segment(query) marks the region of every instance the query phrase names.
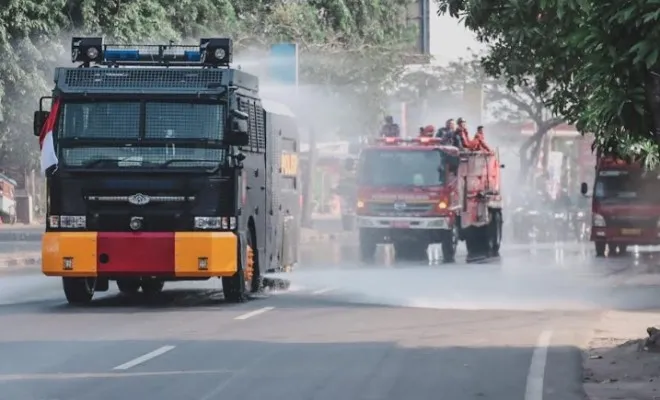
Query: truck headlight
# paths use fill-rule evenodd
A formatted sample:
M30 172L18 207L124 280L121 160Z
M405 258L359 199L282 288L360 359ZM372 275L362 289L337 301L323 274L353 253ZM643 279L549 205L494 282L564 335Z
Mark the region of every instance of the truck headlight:
M64 215L60 216L56 215L51 215L48 219L48 224L50 228L76 229L86 228L86 216L76 216Z
M593 215L593 226L596 227L606 227L606 223L604 218L602 215L595 213Z
M194 217L194 228L202 230L210 230L215 229L232 230L236 229L237 220L236 217Z

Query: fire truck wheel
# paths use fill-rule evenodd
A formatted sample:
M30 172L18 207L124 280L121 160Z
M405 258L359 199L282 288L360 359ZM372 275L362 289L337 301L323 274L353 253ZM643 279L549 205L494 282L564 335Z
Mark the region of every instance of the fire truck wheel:
M495 256L499 255L500 245L501 247L502 231L502 222L501 215L500 211L491 211L491 215L490 222L488 228L488 235L489 251L490 255Z
M595 242L595 246L596 256L599 257L603 257L605 256L606 244L605 242Z
M370 261L374 259L376 248L377 243L373 235L368 232L365 232L361 230L359 236L360 257L362 261Z
M154 295L162 292L164 285L164 281L158 279L148 278L143 278L140 285L144 294L147 295Z
M442 246L443 260L445 263L454 262L455 260L455 255L458 243L458 237L457 226L451 231L447 232L447 234L443 237Z
M140 280L136 279L117 279L116 284L118 289L121 293L129 295L134 295L139 291L141 284Z
M62 279L65 296L69 304L76 305L81 305L88 304L92 299L95 291L96 279L94 278L63 277Z

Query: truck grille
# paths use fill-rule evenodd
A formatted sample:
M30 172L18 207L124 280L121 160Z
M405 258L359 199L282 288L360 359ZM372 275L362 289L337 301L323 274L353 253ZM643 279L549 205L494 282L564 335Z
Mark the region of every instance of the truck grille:
M435 203L406 203L405 208L401 209L395 208L395 203L378 203L374 202L368 204L368 211L371 213L381 215L419 215L428 213L432 211Z

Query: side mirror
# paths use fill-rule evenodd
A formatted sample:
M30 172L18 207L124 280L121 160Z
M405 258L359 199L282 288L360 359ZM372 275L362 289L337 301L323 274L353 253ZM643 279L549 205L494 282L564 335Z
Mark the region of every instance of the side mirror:
M586 195L588 191L588 184L584 182L582 182L580 187L580 191L582 195Z
M49 115L49 111L35 111L34 113L33 128L33 132L34 136L39 137L44 124Z
M248 114L239 110L232 110L230 114L229 128L226 133L224 138L224 142L233 146L245 146L249 144L248 122L249 118Z

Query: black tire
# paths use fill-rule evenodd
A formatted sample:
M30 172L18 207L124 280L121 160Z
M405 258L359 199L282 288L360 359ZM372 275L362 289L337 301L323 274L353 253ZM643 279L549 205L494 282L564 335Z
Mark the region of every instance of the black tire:
M251 233L248 238L248 246L253 249L253 273L252 278L247 284L248 290L252 293L260 293L263 289L263 275L261 275L259 254L257 250L255 245L256 241L254 239Z
M135 295L139 290L141 286L141 283L139 279L117 279L116 284L118 289L122 294L131 295Z
M359 238L360 256L361 261L373 261L377 244L372 235L369 233L361 230L359 234Z
M164 281L157 279L147 278L143 278L140 285L144 294L148 296L152 296L161 293L164 287Z
M226 301L230 303L242 303L248 300L248 293L254 290L254 286L253 285L257 272L258 253L253 245L255 243L252 237L252 232L248 232L247 245L253 249L254 265L255 263L253 277L251 281L246 281L244 270L244 264L247 260L247 248L239 241L239 247L237 250L237 254L239 266L237 273L230 277L223 277L222 279L223 291ZM258 276L259 286L261 285L261 280Z
M501 244L502 236L502 227L503 223L500 211L492 211L490 221L488 228L488 249L489 255L494 256L498 256Z
M457 227L454 227L453 229L445 234L443 238L442 244L443 262L450 263L455 261L455 256L458 243L458 238Z
M63 277L62 280L64 293L68 303L72 305L84 305L90 303L93 297L95 289L95 283L96 279L94 278Z
M619 255L624 255L627 251L628 250L627 247L629 246L625 245L618 245L617 250Z
M596 243L595 241L595 247L596 257L604 257L607 244L604 242L597 241Z

